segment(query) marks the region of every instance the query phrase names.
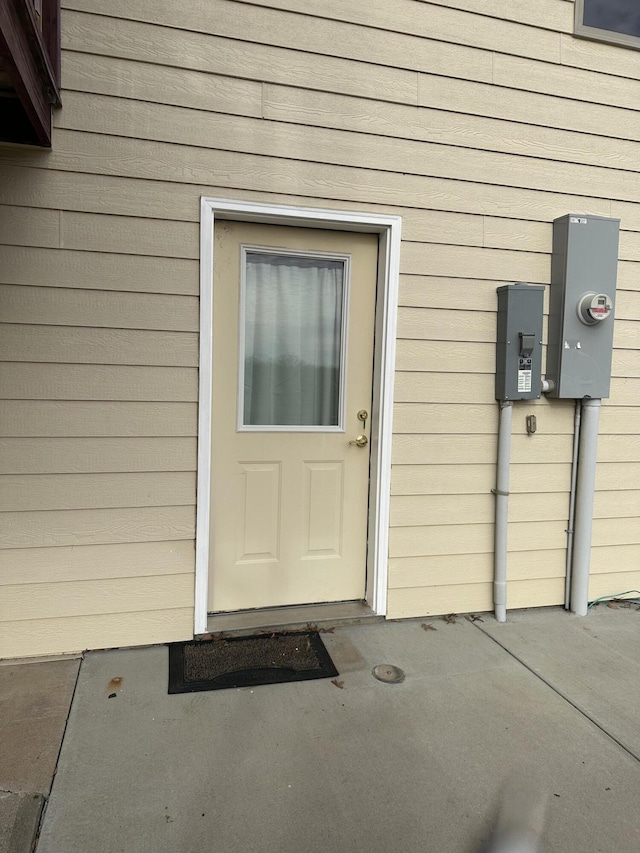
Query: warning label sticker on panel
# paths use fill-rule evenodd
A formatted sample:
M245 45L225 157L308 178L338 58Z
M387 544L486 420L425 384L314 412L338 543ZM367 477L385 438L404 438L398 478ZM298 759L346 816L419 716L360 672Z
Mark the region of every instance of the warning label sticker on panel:
M532 372L529 368L529 370L518 370L518 392L521 393L526 392L530 392L532 387Z

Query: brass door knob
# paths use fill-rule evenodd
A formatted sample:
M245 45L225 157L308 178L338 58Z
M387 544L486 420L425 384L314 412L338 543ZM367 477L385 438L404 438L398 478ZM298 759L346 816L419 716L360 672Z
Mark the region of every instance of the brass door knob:
M368 439L366 435L362 434L357 436L354 440L349 441L349 445L354 445L360 447L365 447L368 443Z

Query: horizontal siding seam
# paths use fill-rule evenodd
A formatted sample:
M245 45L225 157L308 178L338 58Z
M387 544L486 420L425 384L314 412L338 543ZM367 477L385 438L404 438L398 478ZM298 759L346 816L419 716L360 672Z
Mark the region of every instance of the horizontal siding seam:
M452 106L444 107L418 102L411 104L380 98L375 99L365 95L352 94L345 96L356 100L395 104L411 110L469 116L476 118L491 120L503 125L507 128L515 124L565 132L578 136L594 136L601 139L637 142L635 137L596 131L566 128L520 119L513 121L499 116L459 109ZM93 94L103 98L140 103L146 103L211 115L224 115L235 118L298 126L303 123L264 115L260 118L222 109L213 109L183 104L168 100L151 100L147 98L77 88L67 85L63 91L86 96ZM638 108L612 103L605 100L601 101L573 98L563 95L546 93L539 90L508 86L501 84L471 81L464 78L454 78L466 83L487 86L497 89L511 92L532 94L559 101L568 101L575 109L590 104L637 113ZM421 140L413 136L403 136L399 126L397 134L383 133L352 128L344 129L345 132L354 133L369 137L388 137L409 142L422 142L435 145L448 145L465 149L483 151L493 151L494 149L469 145L454 145L450 143L441 143L433 139ZM315 89L298 85L291 88L303 91L310 91L340 97L339 93L321 89ZM307 123L307 127L334 131L338 129L333 124ZM640 170L622 169L616 166L598 165L593 164L593 168L598 168L629 172L633 174ZM416 71L415 74L437 78L451 79L448 75ZM283 84L270 83L251 78L240 78L265 85L282 86ZM99 132L65 125L63 129L97 133ZM528 159L537 159L536 155L521 152L516 156ZM552 157L548 157L549 162L572 163L568 160L557 160ZM135 137L127 134L127 138L155 139L153 137ZM498 148L495 153L505 153ZM212 73L211 76L221 76ZM184 143L174 142L179 145Z
M491 49L480 45L462 43L444 38L436 38L427 34L419 34L412 30L398 30L362 22L357 22L306 11L252 4L251 0L237 0L240 4L287 15L295 16L308 21L316 19L360 30L370 30L380 33L397 35L428 42L436 42L440 44L451 44L477 52L490 53L494 52L526 59L536 59L530 55ZM242 38L238 36L227 36L207 30L172 24L164 24L133 16L123 17L119 14L110 14L108 8L95 12L91 10L77 9L70 5L68 9L76 14L111 18L124 22L138 23L163 29L202 35L214 35L220 38L244 44L255 44L254 40ZM450 5L424 3L434 7L434 17L443 10L455 10L465 16L482 19L493 22L505 23L522 29L535 30L557 36L557 61L550 64L561 65L561 36L565 32L549 27L527 23L522 23L517 20L488 15L468 9L461 9ZM270 46L295 52L344 59L345 57L307 48L300 50L293 47L285 47L274 41L264 43ZM391 65L381 62L372 63L368 61L349 58L355 63L373 64L383 67L399 68L410 71L415 69L405 66Z
M447 582L439 583L430 583L424 586L418 586L414 584L408 586L389 584L389 588L395 590L412 590L421 591L436 590L440 588L453 587L473 587L471 586L484 587L490 585L490 581L479 581L455 580L447 579ZM522 583L543 583L550 580L558 580L564 578L564 573L560 573L531 578L510 578L508 582L510 587Z
M148 615L155 613L159 613L176 610L193 610L183 604L177 604L173 606L164 605L158 609L152 608L142 611L138 608L134 610L113 610L106 612L90 612L89 610L85 613L60 616L55 614L45 616L40 615L27 620L23 619L0 619L0 625L10 625L22 622L43 622L45 627L48 620L60 619L65 621L76 618L84 618L89 617L93 619L97 619L114 615L120 615L138 613Z
M276 5L256 4L249 0L237 0L235 1L245 5L298 16L305 19L317 19L329 21L333 23L343 23L349 26L375 30L376 32L390 33L434 40L429 35L416 34L412 29L403 30L351 20L346 17L337 18L322 14L319 9L314 9L313 15L306 11ZM487 21L502 22L557 35L562 32L569 34L570 30L564 31L553 27L535 24L528 22L523 23L516 18L505 18L498 14L493 15L459 6L450 0L444 3L432 3L427 0L415 0L426 7L431 7L433 16L438 15L438 10L451 10L475 18L481 18ZM474 50L481 50L489 52L487 48L483 48L472 45L462 45ZM449 43L442 39L435 40Z
M445 148L461 151L474 151L484 154L495 154L503 156L515 156L520 160L532 160L560 164L566 168L572 166L583 166L595 171L614 172L630 175L636 175L638 170L598 164L585 164L564 160L556 160L551 157L541 159L538 155L520 152L516 155L511 155L498 149L484 148L434 140L424 140L413 137L394 136L351 128L341 130L335 127L321 124L305 124L274 118L257 118L219 111L208 113L212 115L220 114L249 121L298 128L302 126L310 130L327 130L333 133L341 133L407 142L417 146ZM219 151L231 154L249 154L267 159L279 159L291 162L317 163L323 165L344 165L333 160L315 159L299 156L282 157L243 149L164 139L149 135L145 136L138 133L120 133L115 127L111 133L74 126L70 124L57 129L71 133L82 133L87 135L147 142L210 152ZM514 123L496 116L488 116L482 113L474 113L468 109L443 109L425 104L420 104L415 107L407 105L407 109L422 109L480 118L490 118L508 127ZM624 136L618 133L614 136L570 129L571 134L590 136L618 141L638 142L632 135ZM195 108L175 105L156 104L170 110L180 110L192 112L209 112ZM402 170L402 174L407 174L417 177L444 177L435 173ZM141 101L120 96L95 93L98 97L116 101L131 100L137 104ZM519 121L515 123L552 130L561 130L555 126L523 121ZM489 183L493 186L499 186L530 189L518 185L497 183L493 174L493 180L477 181L478 184ZM577 109L583 109L586 102L553 96L546 96L570 102ZM345 164L351 169L371 170L372 166L361 166L356 163ZM375 170L393 174L398 170L376 166ZM614 107L635 113L639 111L624 107ZM567 195L581 195L567 191L561 192ZM497 86L508 91L522 92ZM628 203L629 199L616 199ZM451 180L463 180L458 178L447 178ZM551 193L560 194L552 189ZM84 96L89 93L81 92Z
M52 290L57 293L63 291L74 295L80 292L88 294L125 294L129 293L145 297L150 295L154 298L163 297L170 299L183 298L187 300L199 300L198 294L180 293L173 293L124 289L97 288L60 286L14 283L10 281L1 281L4 286L27 288L31 289L34 293L40 290ZM70 253L81 251L85 254L108 255L123 255L137 257L157 257L162 260L160 256L146 255L141 256L128 253L100 252L71 249L67 249L63 251ZM166 260L187 260L193 264L199 263L196 259L172 258L167 257ZM149 329L133 327L113 327L121 329L128 329L134 331L144 331ZM79 328L111 328L102 326L97 327L83 325ZM193 330L157 330L150 331L172 331L176 332L185 331L189 332ZM14 247L18 248L26 248L44 249L48 247ZM2 322L7 323L8 321L3 318ZM53 325L51 324L35 324L39 325ZM3 273L0 268L0 275Z
M109 582L112 581L116 583L123 580L160 578L163 579L179 577L195 577L195 571L179 571L157 575L151 571L133 575L114 575L102 576L98 575L87 578L77 578L67 581L62 580L58 582L60 585L81 584L99 581ZM26 590L36 586L55 583L57 582L44 578L46 579L31 580L27 583L12 582L0 584L0 589L4 589L22 587ZM17 621L26 621L24 620L14 620L2 619L0 622ZM71 617L50 617L53 618L73 618ZM73 546L76 547L92 547L90 546ZM129 611L113 611L116 612L131 612Z
M266 161L275 161L283 163L286 169L289 163L299 163L343 169L347 168L352 171L365 173L370 172L396 176L400 175L420 179L449 181L453 184L467 184L474 183L480 187L487 186L517 191L542 193L546 195L585 198L584 192L578 191L544 189L512 183L499 183L494 180L477 181L473 182L468 178L445 175L437 172L432 173L394 170L390 168L386 169L379 165L375 167L338 163L330 160L308 159L301 157L286 157L225 148L214 148L205 146L156 140L151 138L122 136L84 130L80 131L68 130L72 134L81 134L112 139L124 139L172 147L184 148L205 152L210 155L219 152L232 155L251 156ZM607 167L568 163L564 161L557 161L560 166L575 165L591 170L619 171L632 176L638 173L627 170L614 170ZM473 150L488 154L498 154L504 157L511 156L500 152L493 152L482 149L472 149L440 143L431 142L426 144L459 149L461 151ZM633 204L635 200L615 196L614 201L626 204ZM118 253L112 252L98 253L93 254L112 254L130 256L130 253ZM592 195L593 200L609 200L597 195ZM187 258L172 258L176 260L197 262ZM541 159L530 156L519 155L524 159ZM92 172L91 174L108 175L108 173ZM156 257L153 255L140 255L146 257ZM542 163L557 162L542 160Z
M609 69L605 72L570 63L562 58L563 37L575 38L572 32L562 32L552 30L559 35L558 44L558 60L554 62L550 60L537 60L535 57L472 45L461 45L460 42L434 38L427 36L416 36L410 32L398 34L458 47L462 46L479 53L489 53L501 56L511 56L533 61L542 61L560 68L568 68L587 71L597 74L602 73L625 80L636 81L640 78L636 75L614 73ZM189 28L155 22L147 19L130 17L124 18L119 15L109 14L108 9L102 9L98 12L74 8L74 6L62 6L74 14L88 17L113 19L125 23L129 22L163 30L190 33L199 36L213 35L209 31ZM294 54L301 53L321 56L330 59L344 60L348 59L356 64L373 65L382 68L389 68L415 72L416 68L406 68L380 62L376 63L369 60L351 59L340 55L320 52L307 49L301 50L294 47L288 47L277 44L264 43L269 46L284 51L289 51ZM235 36L227 36L214 33L217 38L225 41L252 45L256 42ZM92 54L113 58L123 58L118 54L105 53L97 54L93 51L85 51L75 46L72 50L79 53ZM184 68L168 63L156 62L157 66ZM540 27L544 32L550 32L546 28ZM527 24L522 26L530 26L534 30L536 27ZM302 13L307 19L309 14ZM364 26L351 24L349 26ZM248 79L243 77L239 79Z
M99 512L103 510L110 510L114 509L123 510L158 509L156 510L165 509L191 507L195 509L196 505L195 502L186 502L179 504L122 504L93 506L89 508L83 507L50 507L38 509L0 509L0 517L5 514L23 514L46 513L55 512L60 513L67 512L76 515L85 512ZM5 475L0 473L0 480L2 476L31 476L29 475ZM173 471L169 472L156 472L159 473L177 473ZM54 475L35 475L38 476L56 476ZM166 540L151 540L154 541L168 541ZM100 476L98 475L87 475L90 476Z
M0 354L0 364L5 365L54 365L92 368L90 367L137 368L153 368L177 370L181 369L188 370L198 370L198 364L186 366L172 363L129 361L114 361L105 359L100 361L74 361L57 359L46 362L39 358L25 358L19 361L12 359L4 359ZM85 327L89 328L114 328L112 327ZM172 401L176 402L189 402L187 401ZM0 397L0 399L12 399Z
M434 175L407 173L409 177L427 180L436 180L450 182L454 185L471 185L481 187L493 187L527 193L583 199L587 198L583 192L571 192L564 190L554 190L510 184L497 184L491 181L481 182L473 182L468 178L451 177L439 174ZM198 151L202 150L210 154L216 151L228 154L235 154L241 157L254 157L267 161L271 160L281 162L286 170L288 163L302 163L306 165L322 165L337 169L346 169L375 174L405 176L404 172L394 172L390 170L354 165L345 166L340 164L289 158L272 155L254 154L223 149L206 148L201 146L189 146L185 144L181 147L190 147ZM181 186L190 182L143 177L136 175L114 175L107 172L93 171L87 172L75 169L65 169L58 167L59 171L109 178L125 177L134 180L154 182L160 181L177 184ZM99 137L121 139L129 137L115 137L105 134L86 131L66 131L72 135L76 134ZM153 145L163 145L171 148L175 144L162 141L140 139L136 141L147 142ZM341 196L325 195L324 201L345 201ZM614 198L615 202L628 205L636 203L632 199ZM611 200L602 196L590 195L587 199L602 202ZM223 192L236 188L234 183L220 185ZM279 194L275 191L269 190L257 190L268 195ZM318 196L310 193L309 197L314 199ZM444 208L442 212L451 212L451 209ZM238 187L243 192L247 191L245 187ZM34 164L32 168L45 168ZM187 262L188 259L173 259ZM599 167L583 166L590 169ZM361 203L369 204L369 200ZM394 201L391 206L397 206ZM123 257L131 257L129 254ZM381 206L381 202L376 205Z

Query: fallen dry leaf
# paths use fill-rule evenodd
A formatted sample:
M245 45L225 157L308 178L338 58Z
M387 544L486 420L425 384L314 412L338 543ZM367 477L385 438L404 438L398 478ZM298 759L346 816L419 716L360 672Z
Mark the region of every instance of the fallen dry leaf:
M331 683L335 685L337 687L341 689L345 688L344 687L344 681L343 681L336 679L332 679Z
M636 601L632 599L627 599L615 598L611 600L617 604L621 605L622 608L626 609L630 609L635 606L636 610L640 609L640 604Z
M436 631L437 629L433 624L427 623L422 623L421 626L423 630L428 631Z
M457 614L453 613L447 615L443 617L444 621L449 624L457 624L457 620L456 618Z

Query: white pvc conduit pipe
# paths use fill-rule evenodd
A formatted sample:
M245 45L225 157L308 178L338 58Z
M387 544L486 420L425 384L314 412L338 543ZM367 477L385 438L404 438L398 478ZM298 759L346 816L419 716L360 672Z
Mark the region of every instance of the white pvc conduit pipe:
M571 582L573 551L574 529L576 494L576 490L578 467L578 458L580 434L581 416L581 400L575 400L573 445L570 492L569 514L567 530L567 541L565 587L565 601L564 606L566 610L570 610L571 588Z
M494 542L494 610L496 621L506 623L507 583L507 542L510 457L513 403L509 401L499 401L500 408L496 476L496 488L492 490L496 498L495 515Z
M575 508L575 516L571 581L571 611L580 616L586 616L588 611L588 596L593 510L594 498L599 415L601 404L601 399L585 399L582 403L582 413L578 459L578 471Z

